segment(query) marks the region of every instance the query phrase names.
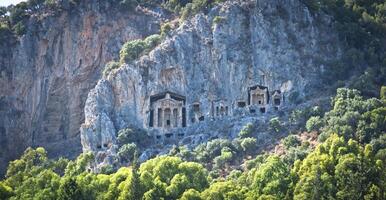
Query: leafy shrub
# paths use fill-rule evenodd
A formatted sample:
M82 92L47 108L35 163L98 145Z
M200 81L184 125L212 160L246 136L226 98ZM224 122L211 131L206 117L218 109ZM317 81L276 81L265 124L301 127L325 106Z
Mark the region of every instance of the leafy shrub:
M139 129L135 129L125 128L126 129L121 129L118 133L117 141L119 146L123 146L123 145L131 143L134 143L138 145L144 145L148 143L149 142L149 138L145 131Z
M103 71L103 76L106 77L107 77L112 70L117 69L121 66L120 65L119 63L114 61L112 61L108 62L105 66L105 67Z
M161 36L156 34L148 37L144 40L135 40L125 43L120 51L120 63L128 63L140 57L140 56L149 52L157 45L159 44L161 40Z
M1 182L0 183L0 198L5 199L7 199L11 197L12 195L13 197L13 192L11 187L7 186L5 183Z
M298 138L298 137L294 135L290 135L286 137L287 138L282 139L282 142L284 146L287 150L292 147L296 147L300 145L301 143L301 142Z
M322 120L319 116L313 116L311 117L310 117L306 124L306 127L307 131L311 132L312 131L319 131L321 127L323 127L324 124Z
M172 29L171 25L170 23L166 23L162 25L161 28L161 37L163 38L167 36Z
M380 97L381 99L386 100L386 86L382 86L381 88Z
M135 152L137 151L137 147L135 143L128 143L130 144L125 144L121 147L119 149L118 153L118 157L124 162L128 162L133 160Z
M241 138L251 137L251 136L253 133L253 125L252 123L248 123L248 124L244 126L242 130L239 132L238 137Z
M257 142L256 138L252 138L248 137L250 138L243 138L240 143L243 150L245 152L248 154L253 152L257 147Z
M214 161L215 168L220 168L224 166L227 162L231 162L234 154L230 148L226 147L225 147L221 149L221 155L214 158L213 163Z
M278 117L274 117L276 118L272 118L269 122L269 125L270 129L277 133L279 133L282 129L281 123Z
M18 22L13 28L16 34L20 36L25 34L26 33L26 29L24 24L22 23L24 22Z

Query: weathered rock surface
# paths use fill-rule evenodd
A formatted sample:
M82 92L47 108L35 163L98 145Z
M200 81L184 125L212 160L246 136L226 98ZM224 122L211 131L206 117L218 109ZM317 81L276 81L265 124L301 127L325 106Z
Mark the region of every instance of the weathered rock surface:
M70 157L77 156L81 151L79 128L84 119L84 105L89 91L93 88L100 77L102 69L106 62L118 58L119 51L123 43L129 40L141 38L158 32L161 18L139 11L124 11L112 5L107 1L85 1L75 8L58 12L54 15L50 13L39 13L29 19L27 33L12 45L6 44L1 44L0 73L0 174L4 171L8 160L17 158L28 146L44 146L51 157L63 156ZM101 116L101 121L106 117Z
M320 78L328 62L340 57L340 47L336 31L332 27L331 19L321 13L311 13L299 0L255 0L253 1L231 1L214 8L206 15L200 14L186 21L149 54L132 63L124 65L110 74L106 79L100 80L96 86L89 94L85 109L85 121L81 128L83 151L92 151L105 156L116 151L116 135L118 130L128 127L135 127L147 129L151 137L158 133L156 129L149 127L150 96L167 91L184 96L186 100L187 117L191 115L193 103L199 102L205 121L193 124L188 118L188 128L175 128L174 132L184 134L184 138L179 139L180 143L199 143L202 138L218 137L222 135L235 136L246 119L257 120L261 123L266 123L269 118L279 114L272 109L263 114L258 113L243 117L238 116L235 103L239 100L247 101L249 87L258 84L266 86L270 92L280 89L285 99L282 111L289 111L294 107L293 96L306 99L318 98L313 94L320 93L320 86L327 84ZM211 115L212 101L221 100L230 107L230 116L215 120ZM140 158L145 159L151 154L147 150Z

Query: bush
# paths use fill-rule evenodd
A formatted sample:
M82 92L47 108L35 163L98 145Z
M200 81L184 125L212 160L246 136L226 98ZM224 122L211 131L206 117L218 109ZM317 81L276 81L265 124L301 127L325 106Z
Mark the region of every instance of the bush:
M128 144L124 144L120 149L119 147L118 155L121 160L125 162L128 162L133 160L135 152L137 151L137 147L135 143L130 143Z
M324 125L323 121L322 120L319 116L314 116L310 117L308 121L306 123L306 128L308 132L315 131L319 131Z
M279 133L282 129L281 123L278 117L274 117L276 118L272 118L269 122L270 129L277 133Z
M257 142L256 138L245 138L243 139L242 139L240 144L243 150L246 154L252 153L255 149L256 151L257 146Z
M105 66L105 67L103 71L103 76L106 77L109 75L112 70L117 69L121 66L120 65L119 63L114 61L112 61L108 62Z
M149 52L156 46L160 43L161 39L161 36L157 34L148 37L144 40L135 40L125 43L120 51L120 63L128 63L133 61L134 60L139 58L140 56Z
M170 23L166 23L162 25L161 28L161 37L164 38L167 36L172 29L171 25Z
M382 86L381 89L380 94L380 98L384 100L386 100L386 86Z
M238 137L240 138L244 138L251 137L251 136L253 133L253 125L252 123L248 123L248 124L244 126L242 130L239 132Z
M120 147L126 144L133 143L144 145L149 141L149 137L147 135L143 130L138 130L140 129L135 130L128 128L124 128L126 129L121 129L118 133L117 142Z
M298 137L294 135L290 135L286 137L287 138L282 139L282 142L284 146L287 150L291 148L292 147L296 147L300 145L301 143L301 141L297 138Z
M16 34L20 36L24 35L26 33L26 29L25 26L22 21L21 21L17 23L13 28Z

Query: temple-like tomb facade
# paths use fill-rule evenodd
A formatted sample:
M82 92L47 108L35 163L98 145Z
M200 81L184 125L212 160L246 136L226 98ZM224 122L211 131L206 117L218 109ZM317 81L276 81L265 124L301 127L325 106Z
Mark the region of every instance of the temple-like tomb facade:
M271 112L271 108L278 110L283 107L284 97L282 91L278 90L269 91L268 87L261 85L255 85L248 88L248 97L240 97L231 101L224 99L211 100L209 106L202 105L203 102L196 100L187 105L186 97L182 95L168 91L150 96L150 100L148 120L148 128L156 132L156 138L163 138L163 134L167 138L174 138L184 133L179 129L205 120L217 120L215 119L235 115L248 115L263 114L267 112ZM177 136L173 132L178 131Z
M168 130L168 129L182 127L186 127L186 109L185 105L186 101L185 97L168 91L158 94L154 95L150 97L149 127Z

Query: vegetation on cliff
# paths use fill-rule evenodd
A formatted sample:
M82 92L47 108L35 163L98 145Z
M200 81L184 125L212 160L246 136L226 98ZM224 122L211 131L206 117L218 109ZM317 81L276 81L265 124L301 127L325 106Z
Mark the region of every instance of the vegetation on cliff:
M321 199L386 199L386 126L386 99L363 99L357 90L339 89L336 96L332 101L332 110L318 119L323 122L317 127L320 142L315 148L309 145L309 141L300 140L298 135L290 135L282 140L285 150L284 154L266 153L250 158L248 153L238 154L244 149L242 140L254 140L253 125L247 124L234 141L217 139L201 145L191 152L182 148L173 150L169 156L160 156L147 161L138 166L135 152L129 159L134 159L131 166L121 168L115 172L96 174L89 172L87 166L94 156L90 154L83 154L73 161L64 159L49 160L43 148L27 149L21 158L10 163L5 179L0 182L0 199L7 199L197 199ZM122 143L134 141L132 130L124 130L120 135ZM236 157L241 157L242 164L235 164ZM254 147L254 142L246 142L247 146Z

